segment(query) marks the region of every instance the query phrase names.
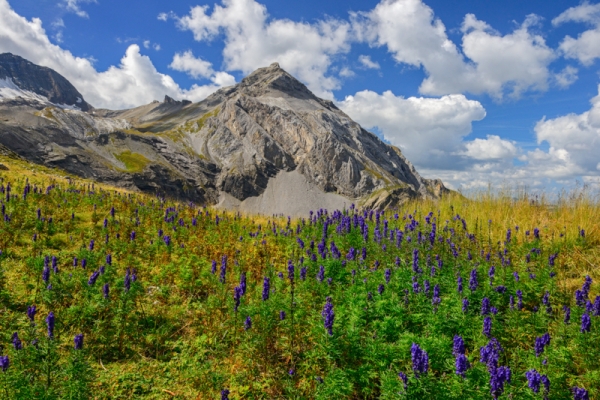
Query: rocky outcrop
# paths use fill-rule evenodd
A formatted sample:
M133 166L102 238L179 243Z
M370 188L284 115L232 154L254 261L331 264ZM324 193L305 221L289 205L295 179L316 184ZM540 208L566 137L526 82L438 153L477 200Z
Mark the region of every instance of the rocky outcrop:
M279 212L294 215L325 206L340 207L355 203L374 208L396 207L411 198L438 198L448 191L440 181L423 179L398 148L385 144L375 135L365 130L331 102L316 97L306 86L275 64L248 75L237 85L221 89L201 102L178 101L166 96L163 102L155 102L134 109L118 111L91 109L87 112L44 106L21 98L0 104L0 144L33 161L61 167L72 173L121 186L152 192L157 192L202 203L214 204L251 212Z
M66 78L49 68L36 65L21 57L10 53L0 54L0 79L8 83L10 82L23 91L34 93L45 98L51 103L58 105L63 105L77 108L83 111L89 111L91 107L77 90Z

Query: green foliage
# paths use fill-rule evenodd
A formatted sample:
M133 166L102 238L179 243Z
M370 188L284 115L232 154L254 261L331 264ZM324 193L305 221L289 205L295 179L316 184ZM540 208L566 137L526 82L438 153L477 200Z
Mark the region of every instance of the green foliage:
M101 185L29 174L2 177L2 202L6 218L0 222L0 355L10 357L10 366L0 374L0 395L7 399L219 398L221 389L228 388L232 398L347 399L491 399L489 368L480 361L480 349L490 341L482 332L481 302L486 297L498 311L492 318L492 334L503 347L498 364L510 367L513 375L500 399L543 399L526 385L525 372L533 367L551 380L550 399L570 399L572 386L584 387L597 399L600 385L600 317L592 315L591 332L580 333L580 322L586 307L577 307L573 295L588 274L594 279L588 296L592 303L599 292L596 272L588 266L598 264L598 207L592 204L552 210L542 205L532 206L528 200L506 208L504 200L472 202L457 197L438 204L418 203L377 216L352 209L302 220L245 216L143 195L120 192ZM455 374L454 335L463 336L470 367L463 378ZM412 369L411 344L418 343L429 355L429 372L417 377ZM331 297L335 314L332 335L327 334L321 314L327 297ZM549 331L552 340L538 358L534 351L535 339ZM244 272L248 285L235 312L234 290ZM47 338L45 317L52 311L57 318L54 339ZM510 307L510 298L523 291L523 309ZM476 290L469 290L469 273L476 269L480 281ZM73 337L80 332L85 336L83 350L73 350ZM270 278L269 300L263 301L263 278ZM16 350L11 343L14 331L20 336L24 348ZM27 317L27 307L35 305L38 310L33 324ZM440 285L440 304L433 304L433 286ZM564 305L572 307L571 322L564 324ZM296 267L293 282L288 278L288 260ZM418 272L413 266L413 250L419 250ZM227 256L225 279L221 280L222 257ZM318 252L322 240L328 252L324 259ZM366 218L367 241L358 219ZM463 293L457 291L457 277L463 277ZM407 390L397 373L408 374ZM471 303L467 312L461 311L464 297ZM433 241L429 241L433 222L438 227ZM492 264L496 268L492 283L487 275ZM590 224L581 224L580 213L588 216ZM251 317L252 328L244 329L245 318ZM547 291L551 309L541 301ZM50 269L48 282L43 281L44 269ZM548 261L553 254L558 254L554 267ZM6 198L6 184L10 183L12 195ZM505 237L508 228L513 231L510 242ZM106 298L102 288L107 284L110 290ZM346 257L352 247L357 257ZM301 279L301 269L306 268L306 279ZM323 279L316 279L322 265ZM575 225L564 223L568 215ZM539 227L540 239L532 234Z

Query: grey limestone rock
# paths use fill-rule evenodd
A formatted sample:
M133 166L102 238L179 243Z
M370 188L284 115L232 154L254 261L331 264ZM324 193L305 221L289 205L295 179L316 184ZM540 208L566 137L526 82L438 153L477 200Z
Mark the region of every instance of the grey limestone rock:
M406 200L416 198L438 198L448 192L441 181L423 179L398 148L387 144L355 122L332 102L318 98L304 85L274 63L249 75L236 85L220 89L198 104L165 96L164 102L154 102L134 109L117 111L88 108L87 112L46 106L20 99L0 102L0 144L20 155L35 162L62 167L70 173L146 192L158 192L199 203L213 204L255 212L277 211L294 215L312 208L321 208L319 202L342 207L353 202L371 208L396 207ZM45 78L38 74L36 79L59 79L46 72Z

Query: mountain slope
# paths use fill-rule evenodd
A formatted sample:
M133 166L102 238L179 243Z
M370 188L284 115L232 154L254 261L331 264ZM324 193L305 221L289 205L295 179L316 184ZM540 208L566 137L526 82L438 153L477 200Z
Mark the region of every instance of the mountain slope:
M355 202L375 208L392 207L410 198L436 198L448 191L440 181L423 179L398 148L386 144L351 119L331 102L317 97L276 63L251 73L237 85L221 89L201 102L177 101L169 98L129 110L114 111L89 108L88 112L43 105L21 97L0 103L0 142L23 156L36 162L58 166L74 173L124 187L146 191L155 191L201 203L216 204L251 212L301 214L320 207L341 208Z

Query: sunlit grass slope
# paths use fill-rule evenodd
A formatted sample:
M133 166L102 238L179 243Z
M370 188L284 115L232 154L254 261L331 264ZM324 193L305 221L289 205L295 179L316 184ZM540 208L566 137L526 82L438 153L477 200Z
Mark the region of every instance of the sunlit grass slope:
M474 201L456 195L437 202L417 202L383 213L367 210L317 210L300 221L282 216L246 216L107 187L12 158L0 157L7 170L0 171L0 357L0 397L8 399L127 399L312 398L333 399L543 399L572 399L576 395L600 399L600 340L599 205L597 199L585 191L568 194L555 203L518 193L482 194Z

